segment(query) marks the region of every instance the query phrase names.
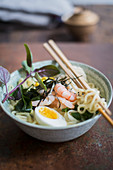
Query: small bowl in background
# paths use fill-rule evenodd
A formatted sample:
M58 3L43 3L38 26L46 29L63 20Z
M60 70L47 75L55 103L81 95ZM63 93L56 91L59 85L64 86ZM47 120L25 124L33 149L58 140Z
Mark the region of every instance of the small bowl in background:
M99 21L99 16L95 13L91 11L80 7L76 7L72 13L67 14L63 15L61 19L62 21L66 26L69 31L75 39L79 39L83 40L84 39L88 39L88 38L95 30L97 26L97 24Z

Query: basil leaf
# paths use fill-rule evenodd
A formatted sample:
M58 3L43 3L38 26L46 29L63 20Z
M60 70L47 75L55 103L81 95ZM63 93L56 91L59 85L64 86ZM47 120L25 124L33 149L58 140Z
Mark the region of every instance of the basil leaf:
M27 64L29 67L33 67L32 66L33 57L31 52L27 44L24 44L26 50L27 56Z
M38 73L36 71L35 76L35 77L38 81L41 87L46 91L47 91L47 87L46 86L41 79Z
M60 73L59 69L55 66L53 65L46 65L48 66L44 66L38 69L35 69L35 72L39 72L37 73L42 77L47 76L48 77L52 77Z
M0 66L0 82L6 85L9 81L10 79L10 74L7 69L3 68L5 67Z
M29 66L28 65L26 60L25 59L22 63L23 68L24 68L29 74L31 70Z

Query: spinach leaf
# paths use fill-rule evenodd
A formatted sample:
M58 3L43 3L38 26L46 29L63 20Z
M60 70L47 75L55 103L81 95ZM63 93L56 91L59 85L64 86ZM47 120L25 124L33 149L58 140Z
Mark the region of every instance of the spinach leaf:
M80 121L82 121L90 119L93 115L93 113L91 113L86 110L84 114L81 114L77 112L72 112L71 115L76 119Z
M93 113L91 113L86 110L86 112L85 113L81 115L83 120L87 120L91 118L93 115Z
M75 119L80 120L81 120L81 116L80 113L76 112L72 112L71 114Z

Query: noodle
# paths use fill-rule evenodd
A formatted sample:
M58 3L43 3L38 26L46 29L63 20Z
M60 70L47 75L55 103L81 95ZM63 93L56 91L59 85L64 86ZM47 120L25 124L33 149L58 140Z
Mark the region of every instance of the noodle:
M90 116L95 116L97 112L100 107L101 106L97 103L102 103L106 108L107 106L105 99L100 97L100 91L97 89L95 87L93 83L88 83L91 88L86 90L84 89L80 89L77 87L73 88L74 85L72 81L71 80L69 81L67 79L67 81L69 85L65 87L69 90L69 92L77 93L77 97L75 102L71 102L72 104L77 105L77 110L71 109L70 109L64 113L60 108L55 107L52 108L58 111L65 119L67 121L67 125L75 124L81 122L79 121L87 120L83 118L83 116L87 111L93 115ZM18 118L26 122L32 123L35 124L39 124L36 120L35 115L35 111L33 110L30 111L32 112L18 112L14 110L15 106L16 105L18 101L11 101L10 104L10 109L12 110L12 114L16 116ZM35 85L36 81L34 79L30 78L23 84L23 88L28 88L33 84L35 89ZM75 67L77 73L78 70L79 75L84 76L82 77L86 82L87 80L87 78L85 73L82 68L78 67ZM81 116L80 120L75 117L72 116L72 113L77 114L78 114ZM52 94L53 91L55 95L54 89L54 85L53 84L51 88L49 94ZM60 75L58 78L58 75L56 79L65 77L65 75ZM61 97L62 96L57 96L55 97L59 100ZM19 84L22 80L23 81L22 77L19 81ZM49 100L45 100L45 104L47 101ZM58 105L61 105L61 103L58 103ZM46 106L50 105L51 107L51 104L49 104ZM65 104L64 102L63 104ZM54 104L52 105L54 106ZM71 84L70 82L71 81ZM44 100L43 101L44 103Z
M107 107L107 105L104 98L100 98L99 94L100 92L96 89L88 89L86 90L80 89L78 87L77 92L78 93L80 94L77 96L77 102L78 106L77 111L82 114L87 110L91 113L97 114L96 113L96 112L100 107L98 103L100 102L101 103L106 107ZM82 107L82 111L81 109Z
M72 116L71 113L76 111L73 110L69 110L71 111L65 112L64 117L68 123L68 125L70 125L78 123L79 121Z

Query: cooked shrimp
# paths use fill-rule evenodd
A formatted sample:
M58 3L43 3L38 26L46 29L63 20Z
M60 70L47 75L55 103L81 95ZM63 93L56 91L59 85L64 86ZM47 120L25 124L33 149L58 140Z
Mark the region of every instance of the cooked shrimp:
M49 106L55 99L56 98L52 95L48 95L42 102L41 100L40 106L45 106L43 105ZM32 106L37 106L39 104L40 100L35 100L37 101L32 101Z
M57 94L63 98L68 99L66 100L72 101L72 102L76 100L77 96L78 95L74 93L67 90L64 85L63 85L59 83L55 85L54 89Z
M42 106L46 105L47 106L51 104L51 102L52 104L55 99L55 96L51 95L48 95L45 99L44 101L41 101L40 106Z
M67 107L73 109L74 107L74 103L68 100L67 100L64 98L57 96L56 96L55 100L51 103L50 107L55 108L53 107L62 109Z

